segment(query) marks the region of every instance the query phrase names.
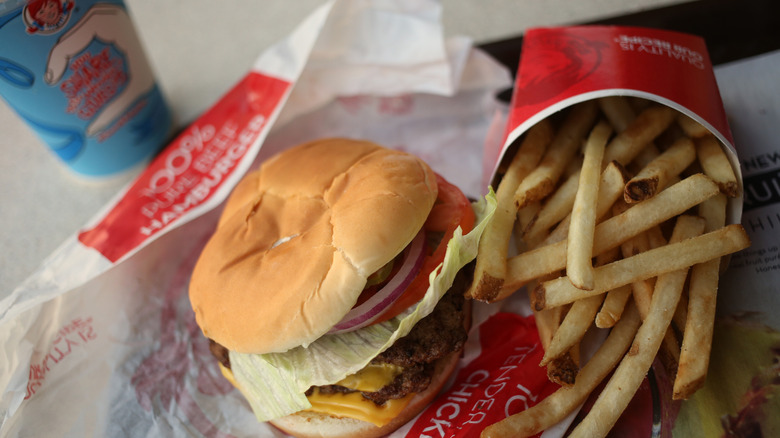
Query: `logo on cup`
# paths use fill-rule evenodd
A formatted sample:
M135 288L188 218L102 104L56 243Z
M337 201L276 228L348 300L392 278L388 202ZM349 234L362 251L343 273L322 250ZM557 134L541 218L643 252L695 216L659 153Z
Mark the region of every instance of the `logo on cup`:
M24 22L27 27L27 32L31 34L47 35L55 33L66 25L70 17L74 4L73 0L30 0L24 8L23 15Z

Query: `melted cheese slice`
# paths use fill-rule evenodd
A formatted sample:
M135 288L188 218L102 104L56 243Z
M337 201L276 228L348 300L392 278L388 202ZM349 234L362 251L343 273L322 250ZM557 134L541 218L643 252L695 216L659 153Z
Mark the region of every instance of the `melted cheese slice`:
M410 394L400 399L390 399L380 406L371 401L364 398L359 392L347 393L321 394L316 388L313 393L307 397L312 407L306 410L339 417L348 417L372 423L380 427L388 423L400 413L413 398L414 394ZM403 368L389 364L375 365L371 364L360 371L341 380L337 384L357 391L374 392L393 381L396 376L402 372ZM220 371L229 382L240 390L231 370L219 364Z
M375 392L389 384L403 371L402 367L386 363L384 364L370 364L365 367L354 374L348 376L335 384L347 388L365 392Z
M359 392L347 393L321 394L317 389L307 398L313 406L306 410L341 417L348 417L372 423L380 427L388 423L400 413L408 404L415 395L411 393L400 399L391 399L386 401L384 405L380 406L371 401L364 398Z
M235 387L240 390L241 389L236 381L231 369L228 368L221 364L223 363L218 363L218 364L220 371L225 378Z

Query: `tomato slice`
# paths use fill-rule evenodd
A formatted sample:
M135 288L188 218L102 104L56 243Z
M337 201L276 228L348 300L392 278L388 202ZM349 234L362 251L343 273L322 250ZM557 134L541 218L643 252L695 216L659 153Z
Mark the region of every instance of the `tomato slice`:
M374 323L384 322L396 316L422 299L429 286L429 274L443 262L446 251L447 244L452 238L456 229L460 226L464 234L468 233L473 228L475 221L475 215L466 196L456 187L437 174L438 196L430 214L424 225L424 230L432 232L443 232L443 236L437 247L425 259L419 272L401 296L376 319Z

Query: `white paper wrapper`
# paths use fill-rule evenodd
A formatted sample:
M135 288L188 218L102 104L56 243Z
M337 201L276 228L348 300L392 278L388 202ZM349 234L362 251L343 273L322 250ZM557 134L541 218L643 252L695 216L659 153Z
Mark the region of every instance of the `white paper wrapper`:
M485 191L480 185L482 147L496 109L495 92L511 84L509 73L463 38L445 40L442 36L440 3L433 1L334 1L313 12L288 38L260 54L251 72L217 104L183 132L144 173L77 234L65 242L35 273L0 304L0 436L196 436L282 436L276 429L256 421L245 400L224 380L195 321L187 297L187 285L193 264L216 223L222 203L241 176L271 154L305 140L325 136L361 137L421 155L434 169L473 197Z

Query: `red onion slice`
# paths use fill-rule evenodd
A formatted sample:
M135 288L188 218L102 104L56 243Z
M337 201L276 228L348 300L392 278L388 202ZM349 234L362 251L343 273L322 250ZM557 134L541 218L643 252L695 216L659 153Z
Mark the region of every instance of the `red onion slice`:
M420 231L407 248L402 265L396 274L386 284L370 298L358 306L351 309L340 322L335 325L328 333L333 334L356 330L371 324L383 311L398 299L416 276L425 257L425 231Z

